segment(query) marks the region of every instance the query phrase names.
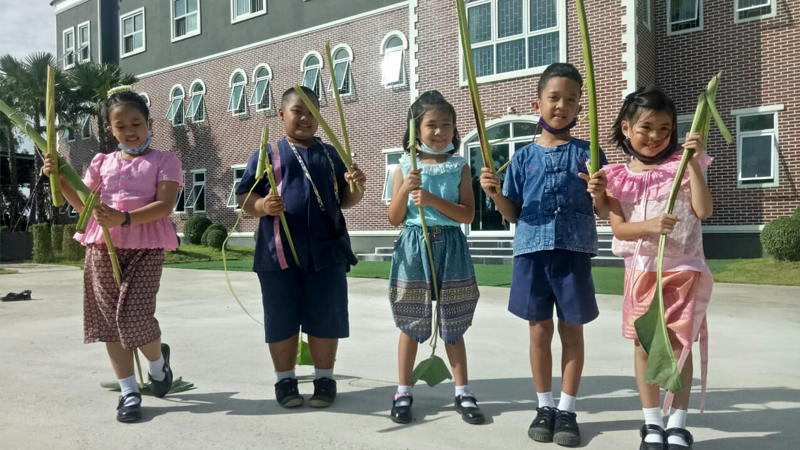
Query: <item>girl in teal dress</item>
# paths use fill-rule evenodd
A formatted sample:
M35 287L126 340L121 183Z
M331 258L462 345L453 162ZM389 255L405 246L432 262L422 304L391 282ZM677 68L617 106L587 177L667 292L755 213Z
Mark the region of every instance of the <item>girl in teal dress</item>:
M460 141L455 125L456 115L453 106L437 91L424 92L411 106L408 119L414 118L419 132L417 170L413 170L407 145L409 134L407 130L403 141L406 148L394 177L392 199L389 209L389 221L393 226L405 225L395 245L390 278L389 296L395 323L401 331L398 349L399 385L393 400L391 419L399 423L411 422L411 378L418 345L432 336L433 284L418 208L423 205L431 242L438 285L440 304L438 326L456 381L455 406L467 423L483 423L484 417L468 387L467 360L463 335L471 324L479 295L466 238L461 229L461 224L472 223L475 209L470 170L464 158L456 154Z

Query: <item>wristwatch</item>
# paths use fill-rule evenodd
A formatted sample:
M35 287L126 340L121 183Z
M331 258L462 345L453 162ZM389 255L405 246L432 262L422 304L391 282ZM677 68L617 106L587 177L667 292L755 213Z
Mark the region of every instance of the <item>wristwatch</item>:
M130 213L128 212L124 212L125 216L125 220L124 221L121 225L121 227L128 227L131 225L130 220Z

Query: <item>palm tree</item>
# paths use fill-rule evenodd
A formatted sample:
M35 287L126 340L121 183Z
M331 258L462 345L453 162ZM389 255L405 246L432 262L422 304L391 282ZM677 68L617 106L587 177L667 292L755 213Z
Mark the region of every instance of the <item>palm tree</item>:
M20 209L18 206L21 200L19 193L17 171L16 152L18 143L14 133L14 125L6 115L0 113L0 154L8 154L8 180L0 180L0 203L5 211L0 216L0 220L11 228L15 226ZM12 100L11 92L5 77L0 76L0 99L9 104Z
M40 134L46 132L45 111L47 66L57 67L55 58L49 53L32 53L23 61L8 54L0 57L0 75L6 88L9 104L32 122L35 130ZM73 124L83 111L80 101L69 80L60 70L56 69L56 108L59 124ZM36 199L31 206L31 214L29 219L38 222L46 221L48 216L54 219L57 217L48 196L44 195L43 184L39 182L43 160L43 153L47 149L39 149L35 158L34 188L30 192Z
M108 153L116 149L116 142L112 135L107 131L107 125L101 113L101 106L108 97L108 92L111 88L121 85L133 85L137 80L135 76L123 72L118 65L110 64L101 64L94 62L87 62L78 64L67 72L70 82L76 88L75 92L82 101L89 114L94 115L97 120L99 144L99 152Z

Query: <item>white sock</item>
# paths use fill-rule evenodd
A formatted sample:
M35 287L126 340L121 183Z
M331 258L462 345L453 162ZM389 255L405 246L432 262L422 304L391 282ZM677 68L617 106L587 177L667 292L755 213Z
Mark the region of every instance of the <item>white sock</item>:
M576 397L565 393L562 391L557 409L564 411L575 413Z
M685 429L687 419L688 411L679 409L671 408L670 411L670 415L668 422L667 429L674 428ZM673 435L668 438L669 444L688 447L689 443L680 435Z
M411 390L412 386L408 385L398 385L397 391L394 397L397 406L406 406L410 405L411 401Z
M277 377L277 381L281 381L288 378L289 379L294 378L296 377L294 368L292 370L280 372L275 372Z
M663 428L663 415L662 410L659 406L654 408L643 408L645 423L649 425L656 425ZM663 442L663 437L661 434L650 432L645 436L645 442L650 443L659 443Z
M468 385L461 386L455 386L455 395L465 397L470 396L474 396L469 389ZM460 403L466 407L470 407L474 408L478 406L470 400L465 400Z
M157 361L148 361L149 369L148 369L150 377L157 381L161 381L165 378L164 367L165 362L162 354Z
M555 407L554 398L553 400L552 392L541 393L537 392L538 402L538 407Z
M118 380L121 390L121 394L123 397L129 394L139 392L138 387L136 380L135 375L132 375L126 378ZM140 399L136 397L130 397L125 400L124 406L131 406L140 403Z
M315 368L315 380L321 379L322 378L326 378L333 379L334 377L334 370L333 368L329 369L321 369Z

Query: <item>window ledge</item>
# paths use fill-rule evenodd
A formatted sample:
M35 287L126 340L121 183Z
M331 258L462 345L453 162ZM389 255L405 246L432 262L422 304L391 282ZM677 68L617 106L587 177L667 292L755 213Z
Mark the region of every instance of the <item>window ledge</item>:
M262 11L243 15L234 17L231 21L231 24L235 24L249 20L253 18L261 16L266 15L266 8Z
M194 32L188 33L178 37L173 37L171 40L172 43L178 42L187 39L197 36L201 34L199 30Z
M146 51L145 48L141 48L128 53L124 53L120 55L120 59L121 59L136 55L137 54L142 53Z

